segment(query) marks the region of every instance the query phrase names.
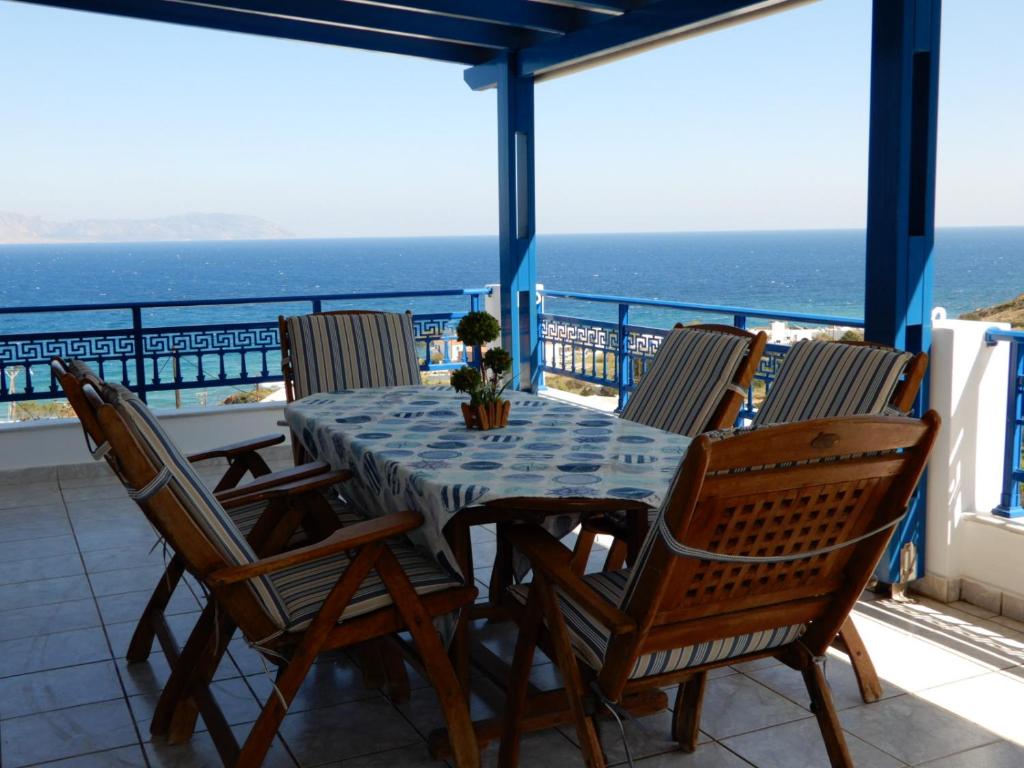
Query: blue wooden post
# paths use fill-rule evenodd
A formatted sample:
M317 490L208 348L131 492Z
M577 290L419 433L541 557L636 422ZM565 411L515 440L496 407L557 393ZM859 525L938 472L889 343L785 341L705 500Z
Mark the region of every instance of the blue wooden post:
M537 324L535 233L534 110L533 79L516 75L515 54L505 54L500 64L497 88L498 112L500 292L502 344L513 358L512 384L515 388L537 390L540 372Z
M618 307L618 322L617 331L618 335L617 360L618 410L621 411L628 399L628 388L632 379L632 360L629 354L628 343L629 304L620 303Z
M1020 345L1015 341L1010 341L1009 360L1009 378L1007 390L1006 426L1008 431L1004 446L1003 487L999 506L992 510L993 514L1003 517L1016 518L1024 516L1024 510L1020 503L1020 476L1022 425L1024 425L1024 392L1021 387L1024 382L1024 357L1021 353Z
M935 165L941 0L874 0L873 11L866 259L865 336L869 340L913 351L927 351L931 345L932 255L934 232ZM879 564L875 576L885 583L895 583L923 575L925 505L922 490ZM901 551L911 542L916 550L916 573L901 573ZM927 404L927 376L918 403L919 410Z

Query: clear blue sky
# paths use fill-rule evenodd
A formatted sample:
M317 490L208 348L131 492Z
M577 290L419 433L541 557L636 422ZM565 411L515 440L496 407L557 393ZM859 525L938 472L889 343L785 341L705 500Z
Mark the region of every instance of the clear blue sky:
M496 233L497 226L495 95L469 91L456 65L37 7L0 0L0 210L62 219L152 217L197 210L260 215L303 237ZM538 229L543 233L861 227L865 210L870 0L824 1L537 86ZM1024 224L1024 55L1019 38L1024 21L1022 0L946 0L943 19L938 202L939 225Z

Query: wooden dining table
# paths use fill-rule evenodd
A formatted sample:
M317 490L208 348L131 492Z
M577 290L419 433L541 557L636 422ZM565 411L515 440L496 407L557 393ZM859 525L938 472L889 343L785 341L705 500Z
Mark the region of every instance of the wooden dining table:
M472 525L531 520L560 538L575 529L581 514L630 511L646 524L647 510L661 506L691 439L628 421L604 412L528 393L508 390L504 395L512 404L507 427L486 431L466 429L459 406L467 399L447 386L409 386L347 390L313 395L289 404L284 411L288 425L311 457L353 474L343 489L346 497L369 516L414 509L422 514L425 524L411 536L415 545L464 578L473 578ZM461 680L467 681L471 654L487 674L500 683L508 668L480 646L470 647L469 618L504 616L492 600L451 628L451 657Z

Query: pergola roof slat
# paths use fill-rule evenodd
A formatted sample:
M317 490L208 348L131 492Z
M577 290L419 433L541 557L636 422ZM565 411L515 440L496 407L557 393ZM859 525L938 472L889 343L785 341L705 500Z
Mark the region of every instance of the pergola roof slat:
M382 6L336 0L330 3L319 0L290 0L284 7L279 0L168 0L174 2L252 13L264 14L278 18L289 18L317 23L332 24L387 33L412 36L504 50L527 46L552 38L551 34L442 15L418 13Z
M802 4L811 0L659 0L597 24L589 25L550 42L545 42L519 50L517 54L517 75L529 76L543 75L565 68L575 67L590 60L621 55L633 48L638 48L715 25L737 21L794 4ZM497 57L492 61L466 70L465 80L474 90L495 87L501 59Z
M495 86L499 69L513 53L517 75L531 77L550 76L601 60L616 57L721 23L727 23L805 0L20 0L29 3L399 54L470 65L464 79L475 90Z
M544 2L528 2L518 0L353 0L366 5L379 5L426 13L437 14L552 33L564 33L607 18L607 14Z
M97 12L134 18L331 45L388 53L414 56L467 65L481 63L494 56L494 48L358 28L340 26L296 19L168 0L26 0L33 4L76 10ZM282 3L282 8L289 7L290 3Z

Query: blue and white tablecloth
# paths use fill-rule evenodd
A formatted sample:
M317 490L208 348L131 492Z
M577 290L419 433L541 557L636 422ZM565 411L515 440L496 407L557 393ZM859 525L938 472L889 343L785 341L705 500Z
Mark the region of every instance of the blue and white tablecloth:
M286 406L286 421L310 454L337 469L350 469L356 477L344 485L344 495L373 516L409 509L421 512L426 522L413 539L444 563L455 566L442 529L460 509L515 497L610 498L639 500L654 508L662 502L691 439L570 404L510 390L504 395L512 404L508 427L489 431L467 430L459 407L467 398L448 387L413 386L342 391L310 396ZM569 532L577 522L567 515L548 519L547 528L560 537Z

